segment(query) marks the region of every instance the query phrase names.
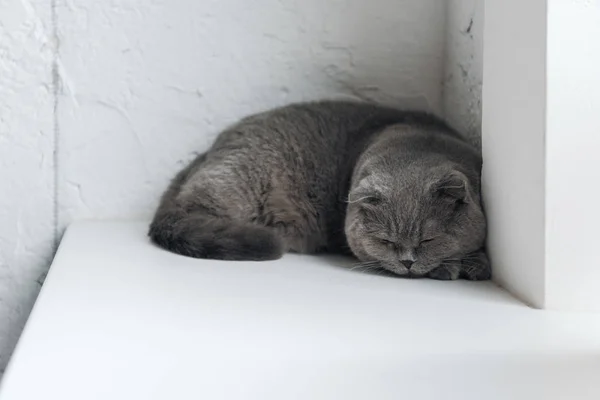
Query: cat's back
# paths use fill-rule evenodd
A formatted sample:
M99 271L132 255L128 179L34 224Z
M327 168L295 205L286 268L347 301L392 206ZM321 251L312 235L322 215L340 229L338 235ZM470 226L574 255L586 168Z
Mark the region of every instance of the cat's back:
M284 183L287 188L302 192L308 187L318 188L320 202L329 203L343 193L358 159L366 149L375 140L388 128L399 125L406 126L422 135L429 132L462 140L444 121L428 113L402 110L364 102L323 100L315 102L297 103L249 116L222 132L206 155L204 166L220 171L226 166L238 175L242 172L246 180ZM396 146L390 146L382 149L383 154Z
M300 143L311 151L315 150L328 151L332 145L338 150L345 146L351 145L353 140L365 138L386 126L400 122L443 125L442 121L435 117L426 113L406 111L365 102L325 100L312 102L297 103L252 115L241 120L236 124L225 130L217 139L215 143L216 148L232 143L238 145L257 145L262 147L266 144L282 145Z

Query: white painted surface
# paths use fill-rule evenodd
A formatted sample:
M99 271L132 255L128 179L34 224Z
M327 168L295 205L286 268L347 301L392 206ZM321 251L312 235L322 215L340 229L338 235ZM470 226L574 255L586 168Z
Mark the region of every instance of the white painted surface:
M571 315L537 311L523 305L489 283L411 280L364 274L349 269L347 260L289 255L279 261L263 263L224 262L196 260L167 253L147 243L145 223L79 223L68 230L0 389L0 400L49 398L65 400L146 399L396 399L400 396L412 399L510 400L597 400L600 396L600 358L600 315Z
M598 250L600 218L600 209L598 205L600 174L599 162L600 140L600 27L600 1L574 1L550 0L548 18L548 113L546 151L547 238L546 251L546 307L569 310L584 309L600 311L600 254Z
M15 0L1 0L0 5L0 377L32 306L39 289L38 279L44 273L50 258L53 245L53 194L54 190L53 171L53 101L52 76L53 44L50 31L50 3L42 0L19 1Z
M441 110L445 6L437 0L377 0L368 3L356 0L323 1L313 0L286 2L277 0L151 1L91 2L87 0L69 0L60 7L59 26L61 40L60 57L65 66L64 75L68 90L60 98L59 188L60 228L79 218L99 218L148 215L154 208L168 180L194 153L204 151L218 131L244 115L294 101L331 97L360 97L400 105Z
M545 304L545 174L546 85L546 1L498 0L487 0L485 7L485 30L482 145L484 161L483 172L483 194L488 217L489 249L494 269L495 280L529 303L542 308Z
M508 289L535 306L550 309L600 311L600 257L596 249L600 212L597 204L598 190L595 184L600 178L598 166L600 91L600 42L593 39L600 36L600 2L551 0L535 2L489 0L486 5L486 13L483 134L484 168L484 192L489 216L490 248L496 279Z
M453 126L468 137L473 144L481 145L481 99L483 64L483 37L484 15L484 1L478 0L447 0L447 10L444 83L443 90L443 101L444 115Z

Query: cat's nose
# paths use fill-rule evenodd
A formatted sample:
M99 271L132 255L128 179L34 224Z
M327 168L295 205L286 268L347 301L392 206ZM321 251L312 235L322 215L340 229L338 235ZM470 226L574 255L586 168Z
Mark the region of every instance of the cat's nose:
M410 270L414 263L414 261L408 260L402 260L401 262L406 268Z

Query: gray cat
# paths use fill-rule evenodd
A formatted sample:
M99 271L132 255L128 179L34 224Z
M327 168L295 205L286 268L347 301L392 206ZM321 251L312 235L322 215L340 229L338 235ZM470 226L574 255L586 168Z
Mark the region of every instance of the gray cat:
M483 249L486 232L486 222L480 199L480 180L481 158L479 152L441 120L429 114L402 111L364 103L324 101L292 105L248 117L221 133L208 151L198 157L175 177L162 199L148 233L156 244L171 251L191 257L230 260L270 260L280 258L284 252L315 253L320 252L351 253L367 265L376 265L398 275L450 280L462 277L474 280L489 279L491 274L489 263Z

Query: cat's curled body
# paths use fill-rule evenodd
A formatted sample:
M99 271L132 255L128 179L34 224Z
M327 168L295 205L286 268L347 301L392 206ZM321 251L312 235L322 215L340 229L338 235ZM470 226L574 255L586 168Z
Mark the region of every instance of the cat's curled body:
M424 113L402 111L365 103L324 101L292 105L248 117L221 133L208 151L198 157L175 177L162 199L148 233L155 243L174 252L193 257L232 260L267 260L279 258L286 251L305 253L328 252L351 252L362 261L376 264L400 275L427 276L439 279L455 279L461 276L471 279L487 279L490 275L489 265L482 249L485 237L485 221L479 196L481 159L478 152L438 118Z

